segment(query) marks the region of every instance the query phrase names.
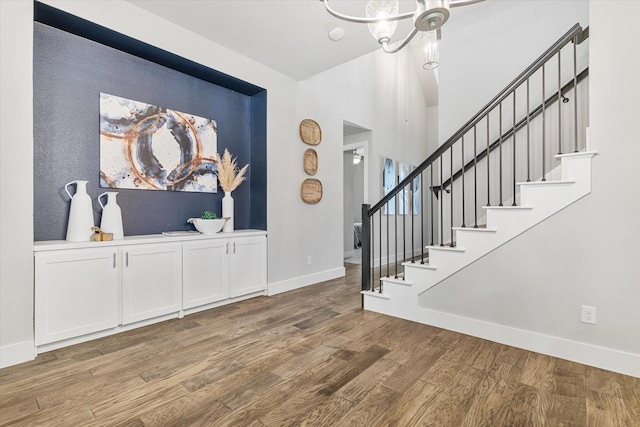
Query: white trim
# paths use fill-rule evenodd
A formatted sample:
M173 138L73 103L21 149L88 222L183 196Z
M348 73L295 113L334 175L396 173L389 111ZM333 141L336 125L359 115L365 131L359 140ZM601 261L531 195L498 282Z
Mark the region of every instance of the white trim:
M270 296L304 287L325 281L345 276L345 268L341 267L332 270L328 270L313 274L294 278L279 282L269 283L267 286L267 295Z
M419 307L418 312L418 322L437 327L516 347L608 370L640 378L640 355L570 340L563 338L502 325L452 314Z
M7 345L0 347L0 368L3 368L33 360L35 359L36 352L33 341L29 340Z

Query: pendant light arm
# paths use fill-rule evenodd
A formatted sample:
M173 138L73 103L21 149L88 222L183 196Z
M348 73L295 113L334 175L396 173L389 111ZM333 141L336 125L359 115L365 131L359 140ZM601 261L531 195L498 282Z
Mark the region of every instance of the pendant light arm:
M388 49L388 41L385 41L381 42L384 52L389 53L396 53L408 44L418 32L419 30L415 28L411 31L411 32L400 44L400 45L393 49Z
M326 9L329 13L335 17L349 22L360 23L373 24L383 22L393 21L397 21L413 17L415 12L409 12L392 16L379 18L375 18L355 17L343 14L333 9L329 4L329 0L319 0L323 2Z
M455 7L464 6L477 3L484 1L485 0L452 0L449 5L449 7Z

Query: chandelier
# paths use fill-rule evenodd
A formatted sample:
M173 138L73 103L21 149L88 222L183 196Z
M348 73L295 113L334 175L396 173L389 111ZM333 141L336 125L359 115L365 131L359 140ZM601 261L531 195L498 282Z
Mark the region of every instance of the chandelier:
M438 48L437 43L440 37L440 29L450 16L450 7L456 7L476 3L484 0L416 0L416 8L414 12L399 13L399 0L370 0L366 6L366 17L358 17L342 14L331 7L328 0L319 0L324 2L326 10L332 15L340 19L351 22L368 24L372 36L381 44L384 51L388 53L396 53L408 44L418 32L423 32L421 43L425 58L424 69L436 69L438 65ZM414 29L395 47L390 47L391 40L396 30L399 21L413 17Z

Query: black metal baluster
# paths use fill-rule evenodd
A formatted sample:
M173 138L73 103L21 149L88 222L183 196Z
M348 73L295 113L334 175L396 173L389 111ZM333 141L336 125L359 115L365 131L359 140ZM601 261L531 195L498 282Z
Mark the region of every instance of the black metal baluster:
M487 202L486 206L491 206L490 201L490 112L487 113L486 141L486 145L487 173Z
M513 195L513 201L512 206L517 206L516 199L516 89L513 92L513 128L512 132L513 136L512 158L513 162L513 189L512 187Z
M477 189L477 130L475 124L473 133L474 137L474 228L478 228L478 220L477 222L478 214Z
M545 82L545 63L542 66L542 181L546 181L545 173L546 175L545 158L546 154L545 149L545 116L546 100L545 95L546 97Z
M434 235L435 237L434 230L435 217L434 210L435 205L434 198L434 193L433 170L433 163L430 167L430 189L431 187L430 195L430 199L431 203L430 204L431 218L430 223L431 235L431 239L430 246L434 246Z
M387 273L386 277L391 277L390 274L390 254L389 223L389 218L391 215L391 213L389 209L390 204L389 206L390 201L388 201L387 204L387 225L386 229L387 235L387 248L386 259Z
M465 168L464 145L464 135L462 136L461 147L462 172L462 223L461 227L466 227L465 222Z
M383 267L382 263L383 258L382 245L382 209L380 209L379 214L380 218L379 225L379 262L380 266L379 277L380 278L379 283L379 291L382 292L382 281ZM387 217L388 219L388 214Z
M394 221L394 250L395 254L394 271L394 278L397 279L398 277L398 217L399 206L398 199L398 193L396 193L394 197L395 197Z
M526 88L527 88L526 99L527 106L526 107L527 114L526 118L527 124L527 177L527 182L531 182L530 175L530 103L530 89L529 78L527 78L526 83L527 83Z
M450 227L451 241L450 246L454 248L453 233L454 233L453 228L453 220L454 214L453 216L454 211L453 206L453 198L454 194L453 187L454 182L453 181L453 173L454 175L453 168L453 144L450 148Z
M503 140L502 133L502 102L500 102L499 107L499 206L503 206L503 164L502 144Z
M443 235L444 231L443 212L444 196L445 190L444 192L443 177L443 155L441 155L440 158L440 199L440 246L444 246L444 239Z
M407 205L407 198L408 194L406 193L407 189L406 185L402 191L403 204L404 208L403 214L402 217L402 230L403 234L402 238L403 242L402 245L403 249L403 253L402 262L406 261L406 227ZM404 281L404 276L403 279Z
M558 80L557 78L558 89L557 101L558 109L558 155L562 154L561 131L562 124L561 115L562 107L561 109L562 101L562 96L561 92L562 88L561 77L561 49L558 53Z
M424 227L424 202L425 204L424 189L423 171L419 173L420 179L418 185L418 189L420 200L420 213L421 219L420 223L421 235L421 264L424 264L424 252L425 248L424 241L424 236L428 229ZM428 235L427 238L428 241Z
M409 204L409 208L408 212L411 217L411 262L415 264L415 253L414 255L415 247L414 239L415 237L414 221L413 208L413 185L414 181L412 179L409 185L410 193L410 197L408 197Z
M576 50L576 46L578 42L577 35L573 40L573 72L574 76L573 80L574 88L574 100L573 98L574 106L574 152L578 152L578 100L577 77L577 67Z

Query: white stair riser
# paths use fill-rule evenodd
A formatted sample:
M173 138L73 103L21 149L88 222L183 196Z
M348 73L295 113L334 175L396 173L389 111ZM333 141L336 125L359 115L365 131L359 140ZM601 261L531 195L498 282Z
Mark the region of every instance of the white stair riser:
M364 292L364 309L408 320L417 321L418 306L417 303L418 301L413 286L395 283L388 283L383 280L383 291L385 298L378 296L371 296ZM393 300L393 304L388 303Z

